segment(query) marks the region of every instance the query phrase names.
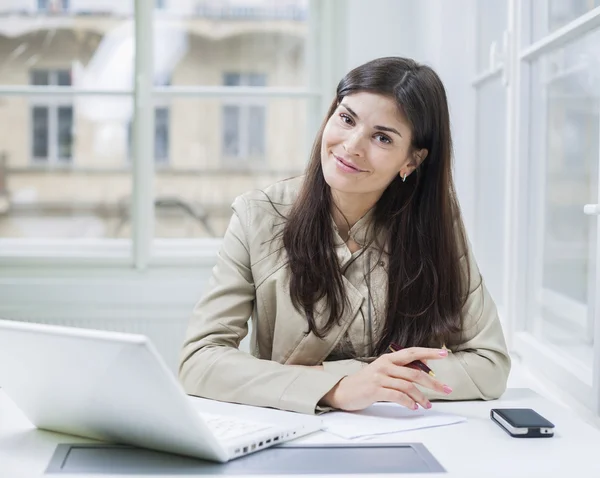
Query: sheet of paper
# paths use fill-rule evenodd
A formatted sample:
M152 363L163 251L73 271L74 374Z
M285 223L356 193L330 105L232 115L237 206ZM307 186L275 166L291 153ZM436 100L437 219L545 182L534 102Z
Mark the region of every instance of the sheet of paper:
M322 429L326 428L322 421L322 416L315 416L261 407L230 403L190 396L189 398L193 406L198 412L225 416L236 417L243 419L255 421L264 421L290 427L301 425Z
M356 412L332 412L321 415L327 431L344 438L353 439L417 429L450 425L466 421L466 417L429 410L421 409L414 411L393 403L377 403L364 410Z

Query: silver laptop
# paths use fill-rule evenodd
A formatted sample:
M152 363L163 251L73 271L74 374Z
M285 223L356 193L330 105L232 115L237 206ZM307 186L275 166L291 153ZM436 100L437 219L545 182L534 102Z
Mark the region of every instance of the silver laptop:
M140 335L0 320L0 386L36 427L111 442L132 445L223 462L314 432L321 428L321 420L311 416L272 410L267 420L264 414L253 414L250 420L231 414L224 414L204 413L202 403L208 402L188 397L173 374L167 367L147 337ZM227 403L231 407L244 407Z

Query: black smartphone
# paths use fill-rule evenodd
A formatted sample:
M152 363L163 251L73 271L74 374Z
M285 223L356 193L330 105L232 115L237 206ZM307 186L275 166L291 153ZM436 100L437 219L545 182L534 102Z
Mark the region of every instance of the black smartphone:
M490 413L491 419L512 436L518 438L541 438L552 437L554 434L554 424L549 421L533 410L524 408L517 409L492 409Z

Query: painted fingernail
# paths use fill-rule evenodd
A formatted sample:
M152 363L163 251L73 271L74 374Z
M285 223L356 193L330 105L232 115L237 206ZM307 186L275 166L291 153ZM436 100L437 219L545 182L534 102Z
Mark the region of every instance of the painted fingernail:
M440 350L439 351L439 355L442 356L446 356L448 355L448 351L444 349Z
M413 407L413 410L417 410L418 408L418 404L415 403Z
M431 409L432 408L432 404L429 402L427 403L425 408L427 409Z
M446 385L443 386L443 390L446 394L450 394L453 391L452 388Z

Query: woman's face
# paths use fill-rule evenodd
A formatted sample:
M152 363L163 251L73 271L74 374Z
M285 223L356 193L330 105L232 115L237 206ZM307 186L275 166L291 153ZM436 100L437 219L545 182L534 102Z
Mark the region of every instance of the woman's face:
M396 176L410 175L420 159L413 156L411 146L411 129L409 124L400 112L395 101L385 96L366 92L359 92L345 97L327 122L322 137L321 160L325 180L334 191L349 194L356 193L373 195L379 197Z

